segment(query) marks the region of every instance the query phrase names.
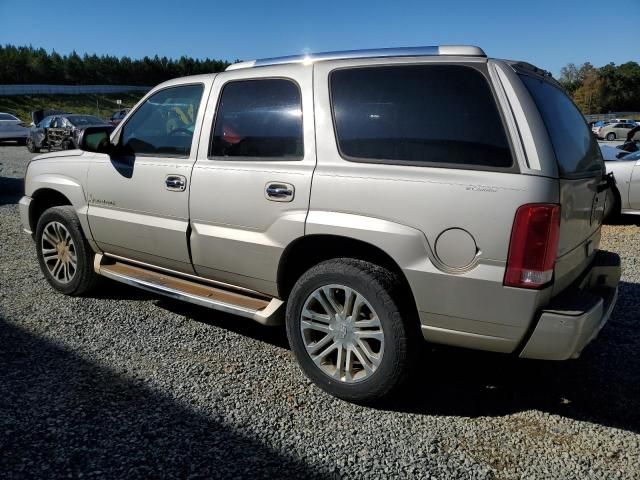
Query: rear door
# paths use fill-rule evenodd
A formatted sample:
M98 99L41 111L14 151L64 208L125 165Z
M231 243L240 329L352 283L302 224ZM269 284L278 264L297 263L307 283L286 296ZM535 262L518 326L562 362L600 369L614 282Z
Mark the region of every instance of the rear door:
M192 176L190 203L192 260L197 273L202 276L275 295L278 263L284 248L305 233L305 221L308 209L312 175L316 160L313 118L312 68L304 65L291 65L286 67L268 67L240 69L219 74L215 79L203 127L203 134Z
M597 141L591 133L583 116L575 105L559 86L546 78L528 73L520 73L520 77L533 100L548 131L558 169L561 210L560 234L556 270L556 289L562 289L580 273L599 244L599 234L604 214L606 193L603 189L604 162Z

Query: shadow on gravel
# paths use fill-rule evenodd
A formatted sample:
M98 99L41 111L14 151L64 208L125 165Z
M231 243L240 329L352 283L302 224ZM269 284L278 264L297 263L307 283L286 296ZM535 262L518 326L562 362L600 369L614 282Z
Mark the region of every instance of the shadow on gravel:
M618 302L611 318L596 340L584 351L579 359L557 362L523 360L507 355L438 346L426 349L412 380L393 402L382 407L388 410L432 415L481 416L499 416L534 409L562 416L640 433L640 296L640 284L621 282ZM289 348L284 327L265 327L249 320L174 301L161 299L158 306L196 321L221 328L283 348Z
M534 409L575 419L640 433L640 308L640 284L621 282L618 302L608 323L594 342L584 350L579 359L560 362L521 360L505 355L442 347L435 348L421 359L420 371L393 404L386 407L391 410L434 415L493 416Z
M223 329L288 350L289 346L284 326L264 326L252 320L233 315L220 312L188 303L162 298L157 302L157 306L165 309L179 315L183 315L192 320Z
M17 204L24 193L24 184L23 179L17 178L0 176L0 206L10 204Z
M640 226L640 215L620 215L615 218L606 222L611 225L635 226Z
M193 412L167 397L143 385L83 359L71 352L9 324L0 316L0 458L0 472L3 479L24 478L79 478L80 473L85 477L116 478L296 478L323 477L321 473L294 459L288 458L208 417Z

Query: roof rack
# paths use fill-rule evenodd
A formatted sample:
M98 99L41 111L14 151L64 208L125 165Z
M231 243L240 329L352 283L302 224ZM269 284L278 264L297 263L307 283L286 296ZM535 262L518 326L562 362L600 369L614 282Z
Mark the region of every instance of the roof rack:
M458 45L445 45L439 46L405 47L340 51L304 54L260 59L241 62L229 65L226 70L232 70L255 67L295 63L303 63L308 64L319 61L346 59L391 57L426 56L436 56L440 55L451 56L463 56L486 57L485 52L480 48L476 46Z

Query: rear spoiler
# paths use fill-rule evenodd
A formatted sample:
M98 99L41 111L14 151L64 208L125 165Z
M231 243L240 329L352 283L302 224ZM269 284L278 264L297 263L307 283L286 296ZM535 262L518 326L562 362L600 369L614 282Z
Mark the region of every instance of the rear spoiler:
M31 112L32 121L35 126L43 119L48 116L55 115L65 115L70 113L59 110L52 110L42 109L44 110L39 110Z

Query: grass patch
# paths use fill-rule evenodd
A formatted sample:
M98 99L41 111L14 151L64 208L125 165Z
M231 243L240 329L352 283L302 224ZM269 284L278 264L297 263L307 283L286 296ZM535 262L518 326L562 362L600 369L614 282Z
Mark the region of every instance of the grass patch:
M120 108L133 107L145 92L125 92L112 94L42 95L0 96L0 112L12 113L25 122L31 123L31 112L35 110L46 109L62 110L71 113L93 114L103 118L109 118L112 113ZM120 107L115 101L119 99L123 101Z

